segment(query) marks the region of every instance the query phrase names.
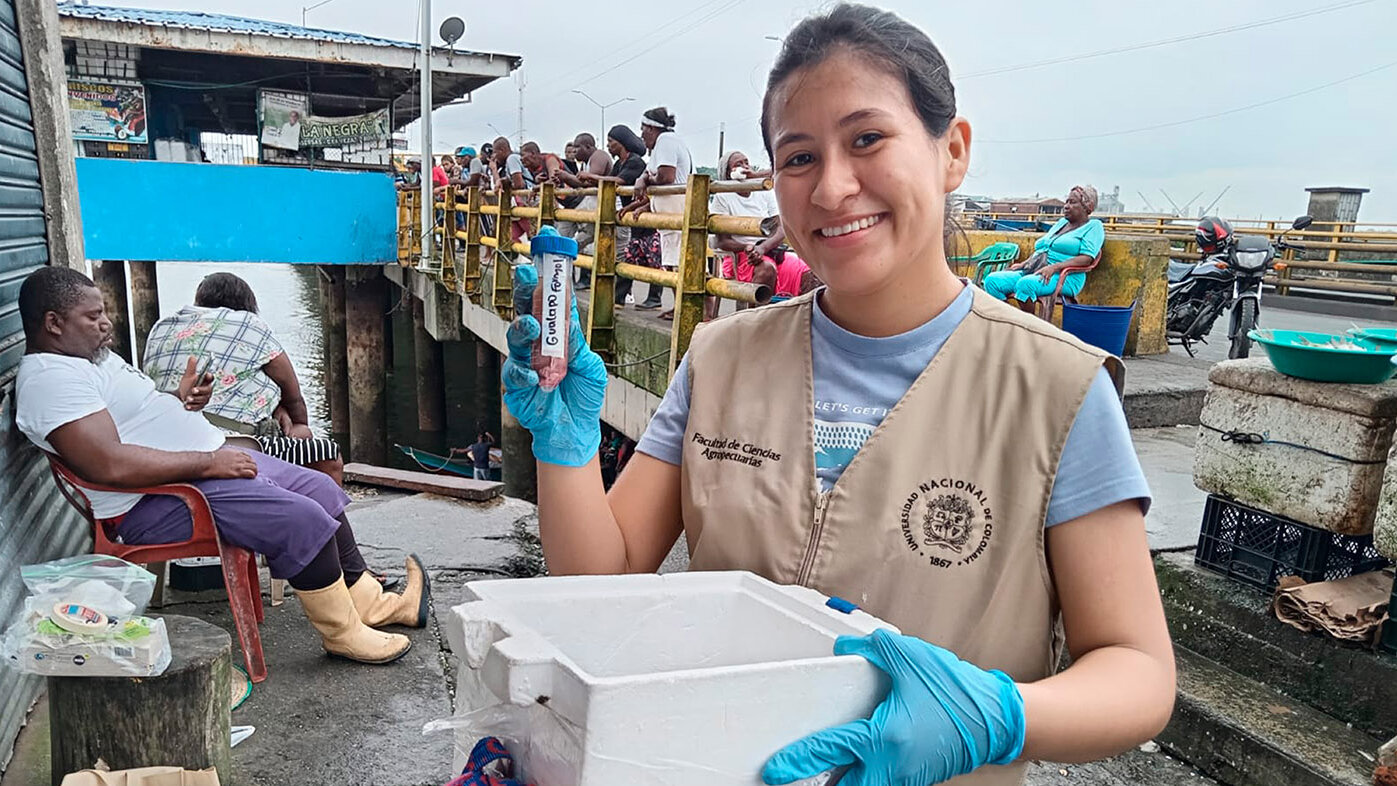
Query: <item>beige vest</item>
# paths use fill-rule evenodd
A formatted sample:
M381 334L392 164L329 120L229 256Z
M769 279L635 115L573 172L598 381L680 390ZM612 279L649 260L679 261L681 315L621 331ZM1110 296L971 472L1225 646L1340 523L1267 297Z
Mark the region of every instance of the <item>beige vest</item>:
M691 404L682 457L682 510L693 570L749 570L777 582L804 585L846 600L914 635L942 646L984 669L1001 669L1020 682L1052 675L1058 658L1058 604L1045 559L1043 526L1055 474L1068 432L1097 370L1105 363L1120 387L1124 372L1119 360L976 290L970 313L865 443L832 489L822 495L814 469L810 295L717 320L695 333L689 356ZM1018 784L1023 765L984 768L954 784Z

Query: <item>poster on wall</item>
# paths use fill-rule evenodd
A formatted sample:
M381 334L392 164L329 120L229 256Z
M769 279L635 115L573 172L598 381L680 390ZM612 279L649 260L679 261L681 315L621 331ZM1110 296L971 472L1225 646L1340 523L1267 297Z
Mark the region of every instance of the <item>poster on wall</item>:
M115 83L84 80L69 80L68 85L68 104L73 137L78 140L105 141L140 144L148 143L146 123L146 99L143 86L138 83Z
M293 151L300 150L304 125L309 113L309 102L306 94L269 90L260 90L258 112L261 124L260 142L263 146Z
M388 110L386 108L377 111L358 115L339 117L308 116L301 133L300 143L303 148L322 147L342 147L375 143L386 144L390 137Z

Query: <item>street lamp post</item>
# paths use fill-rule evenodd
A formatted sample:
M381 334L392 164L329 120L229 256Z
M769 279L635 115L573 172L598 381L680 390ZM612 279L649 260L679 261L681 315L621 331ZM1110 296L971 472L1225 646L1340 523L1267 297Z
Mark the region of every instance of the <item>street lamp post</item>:
M605 113L607 108L618 104L636 100L632 97L623 98L604 104L600 103L583 91L578 89L573 89L571 92L581 95L600 109L601 117L601 135L597 138L599 144L606 139L607 133L605 118Z

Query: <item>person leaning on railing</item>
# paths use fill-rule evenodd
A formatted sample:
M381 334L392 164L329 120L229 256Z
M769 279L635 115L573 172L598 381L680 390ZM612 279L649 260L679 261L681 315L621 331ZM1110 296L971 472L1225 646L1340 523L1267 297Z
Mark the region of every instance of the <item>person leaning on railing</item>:
M623 214L635 213L647 207L653 212L668 214L682 214L686 206L684 194L648 195L649 186L685 185L692 171L692 157L688 147L675 132L676 118L664 106L648 109L643 115L641 123L641 135L650 151L650 158L645 174L636 181L634 199L621 210ZM676 230L660 230L658 234L661 264L666 270L678 270L682 233ZM648 297L645 302L636 306L641 309L659 308L660 303ZM661 319L673 319L673 308L659 314ZM652 288L652 294L659 294Z
M574 321L567 374L554 390L541 390L529 358L539 323L526 314L510 325L503 377L505 405L534 436L541 543L553 575L654 572L682 532L695 570L745 570L850 600L903 631L837 640L834 653L862 655L890 676L890 692L869 717L798 740L772 756L761 774L767 784L787 784L847 765L846 783L924 786L977 770L969 784L1018 785L1031 758L1073 763L1115 755L1153 737L1170 718L1175 688L1172 651L1146 537L1144 515L1150 499L1117 393L1124 369L1119 360L988 296L954 274L948 263L946 197L962 184L970 164L971 124L958 115L946 62L925 34L891 13L845 3L792 29L769 77L761 124L787 238L826 284L814 293L700 325L629 466L605 494L597 460L607 369ZM516 297L529 296L538 279L531 265L515 269ZM1062 629L1072 665L1058 671Z
M780 222L778 207L771 192L767 190L718 192L710 198L710 215L761 217L764 236L741 236L718 234L713 237L712 244L720 253L722 278L766 285L773 293L772 302L779 302L813 290L818 284L818 280L805 262L785 244L786 234ZM740 151L732 151L720 167L720 178L724 180L769 177L770 172L752 170L747 156ZM708 318L716 317L718 304L717 298L708 298ZM748 306L739 302L739 310Z
M608 150L615 159L608 177L621 185L633 185L645 173L647 165L644 156L647 150L643 140L626 125L617 124L608 131ZM659 240L656 230L638 227L629 227L617 224L615 246L619 260L638 265L658 268L660 264ZM631 293L634 281L625 277L617 277L615 303L623 306ZM645 301L659 307L662 286L651 283ZM623 197L618 197L618 203L624 205L628 201Z
M578 134L570 146L576 159L576 173L566 170L555 173L554 182L559 186L576 188L585 187L595 187L601 179L609 176L613 161L607 152L597 147L595 139L591 134L583 132ZM573 236L577 242L580 253L590 255L594 254L595 224L591 222L580 222L575 225ZM559 200L559 206L572 207L584 211L595 211L599 202L596 195L573 197L575 201L570 204L564 199ZM580 268L577 289L587 289L590 285L590 272ZM618 232L617 247L622 247ZM559 228L560 234L566 234Z
M509 182L512 189L512 198L515 206L526 206L529 202L529 193L535 185L531 173L524 165L520 154L513 152L508 139L501 136L494 141L493 150L496 176L499 182ZM532 225L528 218L518 218L511 221L511 240L516 243L527 236ZM498 249L497 254L507 253L506 249Z

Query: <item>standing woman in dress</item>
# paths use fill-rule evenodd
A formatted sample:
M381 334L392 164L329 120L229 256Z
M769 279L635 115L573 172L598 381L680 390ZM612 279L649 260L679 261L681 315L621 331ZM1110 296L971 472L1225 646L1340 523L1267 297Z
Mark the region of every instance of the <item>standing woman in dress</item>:
M788 35L769 79L761 120L787 240L826 284L812 293L700 326L630 464L604 493L597 456L607 370L574 327L568 374L555 390L540 390L529 357L538 322L523 315L509 328L510 357L502 369L506 405L535 438L541 538L553 575L654 572L682 533L695 570L743 570L850 600L902 630L837 640L835 653L861 655L889 674L890 693L868 718L813 734L772 755L760 776L769 784L786 784L846 765L848 785L1020 784L1028 759L1078 763L1114 755L1147 740L1165 727L1174 701L1174 661L1143 523L1150 499L1118 398L1124 368L1119 360L968 285L947 264L945 198L961 185L971 161L971 123L958 115L948 66L927 35L889 12L845 3L801 23ZM516 270L517 296L532 294L531 266ZM1072 659L1060 672L1061 630Z

